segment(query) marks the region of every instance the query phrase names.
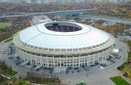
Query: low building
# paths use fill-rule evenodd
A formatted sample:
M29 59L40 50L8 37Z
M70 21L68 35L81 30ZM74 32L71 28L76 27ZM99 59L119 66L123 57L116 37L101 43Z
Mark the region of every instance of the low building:
M41 16L34 16L32 20L32 21L34 24L38 24L47 22L51 22L52 20L48 17L44 15L39 15Z

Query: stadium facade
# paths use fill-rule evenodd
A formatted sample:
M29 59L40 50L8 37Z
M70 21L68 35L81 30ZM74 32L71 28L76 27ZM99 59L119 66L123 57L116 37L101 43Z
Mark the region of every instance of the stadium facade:
M48 68L57 67L69 67L78 68L82 66L86 66L93 65L102 61L108 58L109 58L110 53L111 53L114 46L115 38L110 34L98 29L91 26L79 23L74 22L60 21L54 21L56 22L51 22L43 23L29 27L21 31L14 35L14 43L16 46L16 53L18 57L22 60L26 62L30 62L31 64L40 65Z

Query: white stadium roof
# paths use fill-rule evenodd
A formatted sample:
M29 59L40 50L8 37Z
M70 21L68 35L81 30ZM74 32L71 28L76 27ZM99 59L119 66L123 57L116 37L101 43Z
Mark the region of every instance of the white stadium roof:
M105 42L109 39L109 34L103 31L93 27L87 25L74 22L68 22L62 21L64 22L54 22L57 23L66 23L73 24L80 27L82 29L74 32L60 32L52 31L46 28L45 25L49 23L43 23L38 25L32 26L19 32L19 37L22 42L32 46L43 48L56 49L70 49L81 48L94 46L99 45ZM53 22L52 22L50 23L55 23Z

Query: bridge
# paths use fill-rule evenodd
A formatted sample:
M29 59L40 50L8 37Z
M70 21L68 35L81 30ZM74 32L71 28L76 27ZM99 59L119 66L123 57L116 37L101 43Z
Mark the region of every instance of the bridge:
M89 9L85 9L71 10L60 11L48 12L35 12L31 13L27 12L8 12L8 14L4 14L3 16L0 16L0 18L15 17L28 16L42 15L63 15L76 16L80 14L81 12L88 11L95 11L95 9L93 8ZM13 15L10 15L11 14Z

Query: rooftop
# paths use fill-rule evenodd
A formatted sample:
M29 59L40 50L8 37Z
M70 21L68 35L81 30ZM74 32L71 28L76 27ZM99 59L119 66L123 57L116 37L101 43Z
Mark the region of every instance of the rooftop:
M74 22L70 22L62 21L63 22L56 21L58 22L43 23L38 25L32 26L26 29L22 30L19 34L20 39L22 42L32 46L44 48L57 49L68 49L81 48L93 46L99 45L105 42L109 39L109 34L103 31L98 29L84 24ZM58 31L56 28L52 27L52 29L47 28L54 25L54 23L57 24L57 27L61 26L67 26L68 30L65 28L60 28ZM75 31L73 31L73 27L74 28L78 29ZM54 30L55 28L57 30ZM71 28L68 27L70 26ZM61 30L64 29L63 31Z

